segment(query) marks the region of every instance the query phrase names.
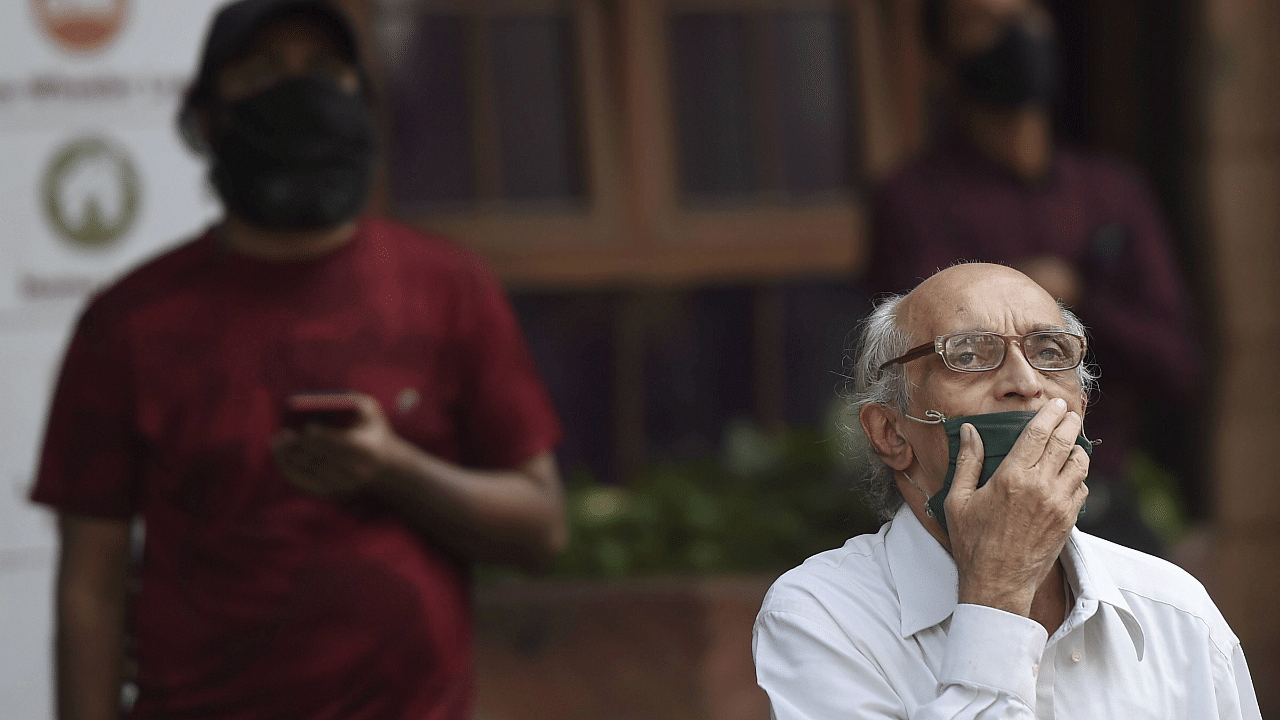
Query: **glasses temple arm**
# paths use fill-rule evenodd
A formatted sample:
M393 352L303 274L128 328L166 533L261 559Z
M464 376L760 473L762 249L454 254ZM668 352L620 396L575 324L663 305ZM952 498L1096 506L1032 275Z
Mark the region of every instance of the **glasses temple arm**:
M904 354L898 357L885 362L878 367L878 372L882 372L890 366L896 364L903 364L931 353L935 351L935 342L930 342L916 347L908 351Z

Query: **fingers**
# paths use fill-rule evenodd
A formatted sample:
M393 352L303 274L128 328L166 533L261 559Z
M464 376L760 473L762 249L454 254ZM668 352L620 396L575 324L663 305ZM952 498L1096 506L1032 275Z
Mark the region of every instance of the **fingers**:
M984 456L984 449L980 435L971 424L966 423L961 426L961 444L956 460L956 471L952 481L951 489L944 504L944 510L948 516L948 522L955 511L965 505L976 489L980 475Z
M381 417L383 413L379 404L375 399L370 396L362 394L352 394L352 399L360 414L363 421L370 421Z
M1063 469L1062 475L1078 485L1078 488L1085 488L1085 481L1087 477L1090 461L1089 455L1082 447L1074 446L1066 464Z
M1077 446L1072 452L1063 473L1063 477L1072 478L1067 482L1074 482L1069 499L1070 505L1070 517L1077 518L1090 492L1085 481L1089 462L1089 457L1083 448Z
M1080 433L1082 426L1081 418L1074 411L1068 411L1061 419L1048 438L1044 449L1044 453L1039 461L1049 468L1055 471L1063 470L1076 445L1076 440Z
M319 426L308 426L303 435L301 443L307 446L318 461L330 465L337 465L343 467L356 467L369 463L373 457L368 447L359 440L352 430L341 430Z
M1079 479L1074 491L1079 497L1081 505L1089 493L1086 478L1088 471L1089 461L1089 457L1083 448L1077 447L1071 454L1068 464L1072 466L1073 474L1078 476Z
M313 493L321 494L321 489L312 476L310 461L295 433L288 431L282 431L273 438L271 444L272 455L277 467L291 484Z
M1027 425L1009 453L1008 458L1021 467L1030 467L1038 463L1044 455L1049 440L1067 412L1065 401L1059 398L1055 398L1043 406Z
M1082 419L1076 412L1067 410L1064 400L1056 398L1040 409L1025 429L1009 453L1009 458L1022 467L1032 467L1042 465L1056 472L1064 470L1083 426Z
M329 446L306 431L301 435L285 429L272 438L271 449L276 465L290 483L308 492L323 496L346 492L350 484L342 471L343 465L333 455Z
M976 489L980 474L984 455L982 442L979 435L971 424L966 423L961 426L961 444L956 461L956 472L953 479L951 492L962 491L972 491Z

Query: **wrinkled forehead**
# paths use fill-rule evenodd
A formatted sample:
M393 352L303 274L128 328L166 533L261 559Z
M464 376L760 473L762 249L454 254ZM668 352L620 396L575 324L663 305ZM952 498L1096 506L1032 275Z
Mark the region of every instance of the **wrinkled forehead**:
M910 334L913 343L925 343L938 336L965 330L984 330L1009 335L1020 335L1037 330L1062 328L1065 322L1057 303L1036 283L1020 273L1000 266L967 266L962 269L952 268L927 280L910 293L899 312L900 326Z

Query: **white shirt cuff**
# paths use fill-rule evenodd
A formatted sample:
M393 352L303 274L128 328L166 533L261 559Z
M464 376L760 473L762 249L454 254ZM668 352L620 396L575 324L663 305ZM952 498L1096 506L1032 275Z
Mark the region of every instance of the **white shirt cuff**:
M1014 695L1029 707L1035 708L1036 679L1048 636L1043 626L1029 618L982 605L958 604L953 614L947 640L947 649L939 677L941 685L957 684L984 688Z

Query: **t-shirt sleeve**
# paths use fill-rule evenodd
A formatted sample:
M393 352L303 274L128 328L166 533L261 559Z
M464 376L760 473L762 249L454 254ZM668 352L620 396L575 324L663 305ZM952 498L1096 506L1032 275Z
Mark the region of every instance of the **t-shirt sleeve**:
M488 270L476 261L464 287L459 322L462 329L464 373L463 394L460 407L464 464L486 468L512 468L555 446L561 440L561 426L503 288Z
M68 513L112 519L127 519L135 513L141 444L133 419L132 382L125 329L99 301L86 310L75 329L64 359L53 399L31 499Z

